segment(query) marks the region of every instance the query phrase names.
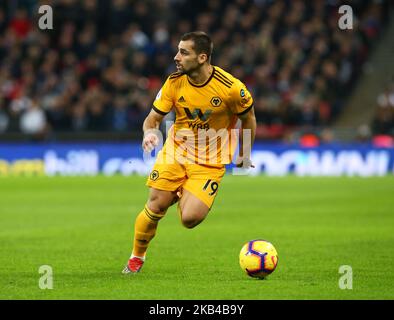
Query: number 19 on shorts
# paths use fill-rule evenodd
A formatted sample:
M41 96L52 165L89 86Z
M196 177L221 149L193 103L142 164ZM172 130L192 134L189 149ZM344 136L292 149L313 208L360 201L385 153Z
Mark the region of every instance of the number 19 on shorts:
M207 191L210 196L212 196L217 192L218 188L218 183L214 181L211 180L213 179L208 179L203 188L204 191Z

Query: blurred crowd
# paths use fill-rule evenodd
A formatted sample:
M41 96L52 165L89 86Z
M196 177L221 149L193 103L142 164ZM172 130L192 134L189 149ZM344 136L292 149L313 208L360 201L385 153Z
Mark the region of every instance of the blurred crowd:
M374 118L371 126L371 130L373 135L390 135L394 137L394 80L388 84L383 92L377 97L377 101Z
M180 37L183 33L194 30L203 30L211 35L214 43L213 64L221 67L243 81L253 94L258 125L257 136L265 139L282 138L295 128L328 126L344 107L344 100L352 88L371 50L372 44L381 33L387 19L387 1L346 1L354 9L353 30L341 30L338 26L338 8L345 1L253 0L206 0L192 2L184 0L60 0L46 1L20 0L11 2L3 2L0 6L0 132L22 132L44 138L59 132L109 131L126 132L141 129L143 119L150 110L154 98L168 74L175 71L173 60ZM52 30L38 30L37 23L39 18L38 7L44 4L52 5L54 17ZM377 114L376 127L385 131L385 115ZM392 103L392 91L388 98L380 98L383 104Z

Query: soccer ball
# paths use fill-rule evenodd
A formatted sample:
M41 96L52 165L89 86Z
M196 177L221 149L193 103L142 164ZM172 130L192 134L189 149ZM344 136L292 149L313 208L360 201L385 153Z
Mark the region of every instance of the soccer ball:
M265 240L260 239L247 242L242 248L240 252L239 258L240 266L249 276L257 278L264 278L275 270L278 262L278 255L276 250L272 244Z

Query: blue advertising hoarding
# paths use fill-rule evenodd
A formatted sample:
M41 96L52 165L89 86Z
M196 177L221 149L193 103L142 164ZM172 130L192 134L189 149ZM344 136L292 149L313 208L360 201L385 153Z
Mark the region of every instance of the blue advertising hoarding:
M134 174L148 175L154 162L153 157L148 161L144 160L140 144L135 142L128 143L48 143L36 144L4 143L0 144L0 176L23 175L30 175L93 176L99 174L110 176L118 174L126 176ZM394 173L394 148L378 148L365 144L328 145L315 148L305 148L283 144L270 144L256 143L253 149L252 158L255 168L238 174L247 174L252 175L265 174L271 176L284 176L290 174L301 176L382 176ZM228 168L227 172L233 172L234 167L231 163Z

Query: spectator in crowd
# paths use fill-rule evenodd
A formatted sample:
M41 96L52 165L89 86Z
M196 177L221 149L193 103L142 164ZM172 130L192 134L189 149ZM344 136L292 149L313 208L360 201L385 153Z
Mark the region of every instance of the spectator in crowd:
M3 100L0 96L0 133L5 132L8 127L9 119L9 117L5 111L5 107L4 98Z
M26 108L22 112L20 118L20 128L21 132L29 136L33 139L39 140L46 135L48 127L45 114L42 108L38 104L38 99L39 98L35 97L27 103Z
M377 105L375 109L375 113L374 118L372 124L372 129L373 135L392 135L394 138L394 82L391 82L385 89L377 98Z

